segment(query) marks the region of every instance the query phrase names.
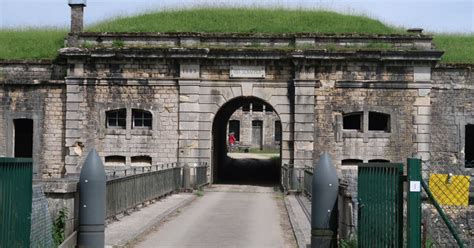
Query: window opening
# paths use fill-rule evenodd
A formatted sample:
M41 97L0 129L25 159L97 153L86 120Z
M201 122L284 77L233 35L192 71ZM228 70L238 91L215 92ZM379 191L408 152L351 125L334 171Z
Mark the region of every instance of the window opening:
M111 110L106 112L107 126L107 127L118 128L125 128L126 126L126 109L119 109L117 110Z
M390 132L390 115L382 113L374 112L369 112L369 131L381 131Z
M352 113L344 114L343 119L343 129L348 130L361 130L362 116L362 112L356 112Z
M252 106L252 111L255 112L263 112L263 104L257 103L253 103Z
M367 161L370 163L387 163L391 162L389 160L381 159L374 159Z
M14 157L32 158L33 152L33 119L16 119L12 122L14 122Z
M115 155L113 156L106 156L105 159L105 165L108 166L125 166L126 160L124 156L119 156Z
M363 163L363 160L357 159L345 159L341 161L341 165L344 166L356 166L360 163Z
M281 121L278 121L278 120L274 122L274 135L275 143L279 144L281 141L282 129L281 125Z
M258 147L260 150L264 147L262 147L263 137L263 121L259 120L253 120L252 123L252 144L254 147Z
M469 124L465 126L465 167L470 168L474 168L474 124Z
M270 112L270 113L274 111L274 109L269 105L265 105L265 112Z
M152 164L152 158L149 156L135 156L131 157L131 162L132 166L151 166Z
M151 112L143 110L137 109L133 109L132 112L132 119L133 127L143 128L143 127L147 128L151 128L152 124L152 116Z
M240 121L238 120L230 120L229 123L229 134L232 133L234 133L234 138L235 136L236 141L240 141Z
M242 106L242 111L247 112L251 111L250 110L250 104L246 104Z

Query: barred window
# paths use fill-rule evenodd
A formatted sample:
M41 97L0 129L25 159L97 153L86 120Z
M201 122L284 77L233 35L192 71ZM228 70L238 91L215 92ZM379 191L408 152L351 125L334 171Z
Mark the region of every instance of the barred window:
M119 109L115 110L111 110L106 112L106 119L107 127L114 128L121 128L125 129L126 125L126 109Z
M133 109L132 112L132 120L133 128L151 128L152 126L152 116L151 112L143 110L137 109Z

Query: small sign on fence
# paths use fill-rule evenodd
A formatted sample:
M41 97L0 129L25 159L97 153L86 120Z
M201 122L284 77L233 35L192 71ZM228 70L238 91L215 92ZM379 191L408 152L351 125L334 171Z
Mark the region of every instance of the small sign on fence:
M468 206L469 198L470 176L464 176L444 174L431 174L429 181L429 187L434 197L440 205L461 206Z

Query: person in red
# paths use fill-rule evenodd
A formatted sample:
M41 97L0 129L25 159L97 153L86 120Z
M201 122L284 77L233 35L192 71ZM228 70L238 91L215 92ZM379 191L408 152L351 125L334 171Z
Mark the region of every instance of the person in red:
M233 148L235 144L236 139L233 132L232 131L229 135L229 140L228 140L230 152L232 152Z

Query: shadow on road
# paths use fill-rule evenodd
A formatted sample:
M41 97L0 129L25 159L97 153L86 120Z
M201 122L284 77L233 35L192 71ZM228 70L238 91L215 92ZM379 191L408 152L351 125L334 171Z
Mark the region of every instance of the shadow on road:
M218 183L235 184L255 185L260 186L272 186L279 183L280 173L280 159L278 158L263 159L249 158L243 158L235 159L227 156L225 159L225 163L220 168L220 174Z

